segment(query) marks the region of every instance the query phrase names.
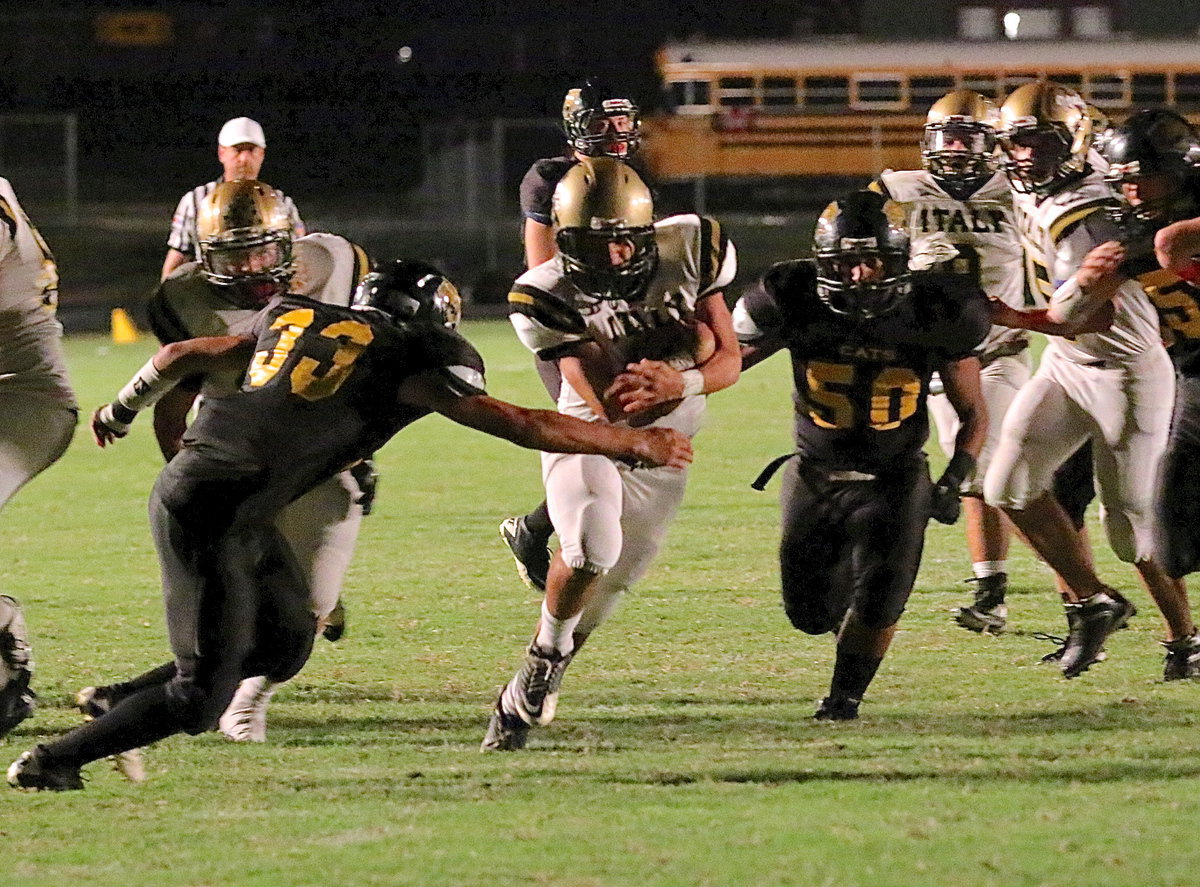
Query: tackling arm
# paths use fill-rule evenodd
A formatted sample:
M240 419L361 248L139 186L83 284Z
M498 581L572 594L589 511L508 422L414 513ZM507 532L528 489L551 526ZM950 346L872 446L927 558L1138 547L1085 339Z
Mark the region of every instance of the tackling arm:
M930 512L932 517L942 523L951 524L957 520L960 510L959 491L964 480L972 473L986 438L988 421L980 378L980 363L978 357L970 356L962 359L946 361L938 370L945 392L960 421L960 427L956 436L953 456L933 489Z
M526 409L482 394L463 395L452 390L437 378L423 374L404 380L399 391L399 399L407 404L435 411L460 424L530 449L552 452L595 454L618 458L628 458L649 466L685 467L692 459L691 445L687 437L673 430L659 428L639 430L597 422L591 423L551 411Z

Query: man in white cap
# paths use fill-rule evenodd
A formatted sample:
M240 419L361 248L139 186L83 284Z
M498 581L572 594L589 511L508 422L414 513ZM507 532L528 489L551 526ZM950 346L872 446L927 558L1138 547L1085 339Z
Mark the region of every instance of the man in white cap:
M259 123L247 117L236 117L225 122L218 135L218 156L223 168L223 174L219 179L196 187L182 197L175 211L167 244L168 248L160 278L165 280L179 265L200 259L196 237L196 216L198 207L219 181L256 180L265 158L266 141L264 131ZM287 209L297 238L305 234L305 227L292 200L285 197Z

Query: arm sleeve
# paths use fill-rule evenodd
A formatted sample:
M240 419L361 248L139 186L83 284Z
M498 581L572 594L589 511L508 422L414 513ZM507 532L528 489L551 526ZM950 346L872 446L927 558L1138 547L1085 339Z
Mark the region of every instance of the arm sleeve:
M552 225L551 207L554 188L556 183L549 182L544 176L541 161L532 165L525 175L520 186L520 204L522 216L544 225Z
M1054 285L1058 288L1077 271L1088 252L1097 245L1118 238L1119 231L1103 212L1106 202L1081 209L1074 220L1055 228L1054 234L1056 251L1052 273Z
M767 290L764 282L758 282L748 289L738 301L733 312L734 329L739 341L744 344L752 344L765 338L778 335L783 328L783 318L773 297Z
M456 397L472 396L486 394L485 369L481 355L466 339L456 332L447 330L444 334L440 333L424 342L429 350L429 366L418 375Z
M737 269L736 250L717 220L701 216L700 220L699 233L699 246L700 296L721 290L734 280Z
M586 324L575 308L553 294L532 286L518 283L514 285L508 296L510 318L519 340L542 360L553 360L572 350L581 343L589 341Z

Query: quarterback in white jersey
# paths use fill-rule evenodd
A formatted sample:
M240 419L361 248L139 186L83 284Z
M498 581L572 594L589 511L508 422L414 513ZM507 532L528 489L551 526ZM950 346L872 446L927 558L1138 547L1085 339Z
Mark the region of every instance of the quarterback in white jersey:
M77 419L77 405L68 380L61 344L62 328L55 316L58 291L58 270L47 244L25 214L9 181L0 177L0 509L22 486L62 456L72 439ZM0 737L33 711L33 695L28 685L32 664L19 605L12 598L0 594Z
M615 158L585 158L565 175L554 191L553 216L559 255L521 275L510 294L510 317L521 341L541 359L556 359L563 374L558 411L592 421L668 427L690 436L699 429L705 406L703 395L732 385L741 369L739 347L721 290L735 277L736 253L716 221L694 215L674 216L654 224L650 193L636 172ZM686 484L686 470L629 466L602 456L544 454L541 459L550 515L562 545L550 564L540 622L521 668L499 696L481 748L485 751L521 749L531 726L552 721L563 672L579 645L614 609L622 593L646 572L681 502Z
M200 225L204 261L184 263L159 285L148 306L152 328L162 345L203 336L222 336L245 331L268 297L284 289L327 304L349 305L357 283L370 271L370 261L363 248L338 235L316 232L291 242L286 214L277 193L258 182L223 183L202 203ZM355 547L363 513L360 476L344 470L282 509L277 524L308 579L313 612L323 627L338 604L344 580ZM154 406L154 429L165 458L171 459L180 449L188 415L200 394L204 398L227 397L239 391L240 373L213 374L179 385ZM244 682L221 725L231 739L261 741L265 736L264 706L270 689L257 677ZM277 263L267 263L243 273L215 253L261 249L271 246L282 247ZM255 247L243 247L221 242L220 230L235 230L242 241L258 241ZM227 222L230 206L253 213L253 218Z
M1155 560L1152 491L1168 434L1174 387L1173 368L1160 339L1156 313L1144 290L1134 281L1126 281L1111 299L1099 304L1087 294L1108 268L1092 248L1116 238L1115 228L1103 211L1113 200L1102 175L1087 164L1092 122L1083 101L1071 89L1042 81L1021 86L1004 102L1000 131L1027 255L1050 306L1038 316L1011 312L1006 321L1054 334L1034 377L1019 394L1003 424L1000 446L984 481L987 502L1002 507L1067 585L1069 635L1062 659L1063 674L1073 678L1094 663L1108 634L1125 624L1134 606L1099 580L1080 536L1049 492L1055 469L1090 439L1106 534L1117 557L1134 564L1166 620L1170 642L1189 635L1194 630L1182 583L1169 578ZM1103 308L1109 325L1090 324Z
M996 105L982 95L969 90L955 90L933 104L927 116L922 142L923 170L885 171L873 186L903 208L912 245L911 265L920 271L934 268L966 275L991 298L1020 311L1027 304L1023 257L1007 177L994 167ZM1007 556L1012 532L1001 511L983 502L983 479L999 441L1001 422L1015 396L1031 375L1028 331L994 325L979 349L982 392L989 416L987 437L974 472L962 489L967 540L976 590L972 604L958 609L955 621L971 630L999 633L1006 625ZM953 454L960 423L956 412L944 394L934 394L927 401L937 427L939 443L948 458Z

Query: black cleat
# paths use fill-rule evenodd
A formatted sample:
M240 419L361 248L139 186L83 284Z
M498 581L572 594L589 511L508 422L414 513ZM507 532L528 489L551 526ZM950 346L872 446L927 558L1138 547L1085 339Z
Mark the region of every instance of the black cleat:
M858 710L861 700L847 697L825 697L820 702L813 718L817 720L840 721L854 720L858 718Z
M327 617L321 634L328 642L336 642L343 637L346 627L346 617L345 608L340 598Z
M59 791L83 789L84 785L80 769L76 766L51 762L44 746L38 745L33 750L25 752L8 767L7 780L11 786L25 789Z
M4 737L19 724L34 713L36 702L36 695L29 685L32 673L27 669L20 669L0 690L0 738Z
M481 752L498 751L511 751L523 749L527 740L530 727L520 716L508 714L503 710L500 697L498 698L489 721L485 735L480 748Z
M1114 631L1125 626L1135 611L1131 603L1115 592L1100 592L1077 604L1067 604L1066 609L1070 630L1060 663L1065 678L1077 677L1098 661L1097 656L1102 651L1106 638Z
M538 538L527 528L524 517L511 517L504 520L499 527L500 535L513 554L517 569L522 581L532 589L544 593L551 557L547 539Z
M1005 602L1007 586L1007 577L1005 573L999 573L988 577L966 580L977 583L973 604L957 609L954 619L957 624L972 631L997 635L1003 631L1006 625L1008 611Z
M1162 644L1166 649L1163 677L1164 681L1188 679L1200 677L1200 635L1194 633L1188 636Z

